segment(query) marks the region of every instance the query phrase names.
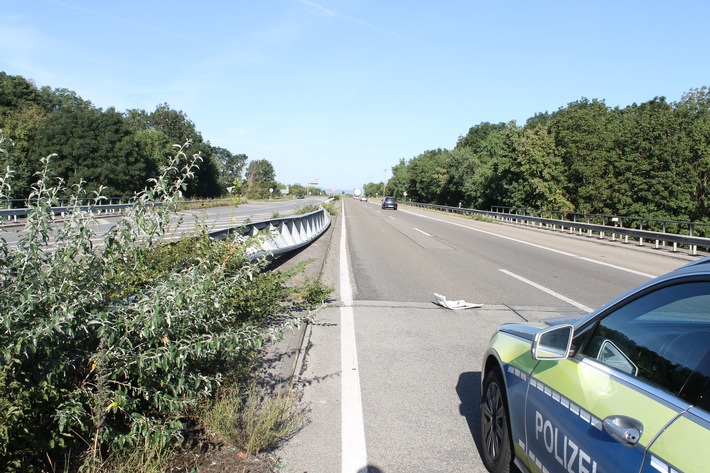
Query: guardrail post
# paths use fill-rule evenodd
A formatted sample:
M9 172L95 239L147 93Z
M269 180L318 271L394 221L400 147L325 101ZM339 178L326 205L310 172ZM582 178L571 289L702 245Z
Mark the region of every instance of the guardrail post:
M691 253L693 256L697 255L697 245L690 245L690 249ZM689 225L689 236L693 237L693 232L694 226L691 222Z

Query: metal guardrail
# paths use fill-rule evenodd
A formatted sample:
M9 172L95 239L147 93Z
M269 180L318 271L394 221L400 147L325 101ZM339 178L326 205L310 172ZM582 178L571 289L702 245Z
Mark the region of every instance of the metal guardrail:
M255 242L247 251L247 257L252 260L264 256L275 256L293 251L309 244L327 230L330 225L330 215L322 208L307 214L280 218L250 223L211 232L210 236L214 238L225 238L232 236L244 239L255 237ZM124 204L94 205L87 205L75 207L51 207L51 211L60 216L71 211L110 213L120 214L124 208L133 207L132 203ZM23 217L29 214L30 209L24 208L15 209L0 209L0 219L10 218L17 221L17 217ZM160 202L154 205L162 205Z
M687 246L691 255L697 255L698 248L710 248L710 238L620 227L618 226L600 225L576 221L562 220L501 212L497 212L412 202L402 202L407 205L469 215L478 215L509 223L515 223L563 232L585 234L590 237L597 235L599 239L609 238L613 241L618 239L625 243L629 243L629 239L634 239L639 246L643 246L645 242L653 242L656 249L671 244L670 251L677 253L679 246Z
M69 212L76 211L87 212L110 213L120 213L122 210L133 206L135 204L129 203L124 204L90 205L83 205L75 207L71 206L63 206L51 207L48 209L56 215L63 215ZM27 208L13 208L9 209L0 209L0 220L12 220L16 222L19 217L25 217L30 213L31 209ZM153 205L162 205L160 202Z
M109 202L117 201L120 203L98 204L90 204L75 206L60 206L50 207L47 209L56 215L64 216L64 214L75 211L86 212L95 212L98 214L107 214L120 215L122 211L135 205L133 202L122 203L127 199L110 198ZM10 208L0 209L0 222L6 220L11 220L17 224L18 217L25 217L30 213L31 209L26 207L21 208ZM209 202L209 200L191 200L178 202L178 204L197 204L205 202ZM161 202L153 202L151 205L159 207L165 205Z
M664 233L670 233L694 236L699 232L698 236L706 236L710 231L710 223L665 219L616 215L588 213L512 207L494 206L490 210L494 212L549 218L557 220L592 223L597 225L630 228L640 230L660 231Z
M246 224L216 231L210 233L211 237L225 239L231 237L243 239L255 237L254 243L247 251L247 258L251 260L266 256L276 256L296 250L309 244L322 235L329 227L331 222L329 213L322 208L307 214L280 218Z

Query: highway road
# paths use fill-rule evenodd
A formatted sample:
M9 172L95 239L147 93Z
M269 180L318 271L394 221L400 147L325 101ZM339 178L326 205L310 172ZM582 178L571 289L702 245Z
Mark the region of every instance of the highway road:
M682 266L694 257L580 236L486 222L402 206L397 211L380 209L379 203L344 199L341 215L336 218L325 243L323 280L336 287L335 299L307 328L296 381L303 389L303 402L309 408L307 425L278 452L286 472L396 473L401 472L484 472L479 453L480 360L485 346L499 324L512 321L541 320L557 316L582 315L652 277ZM476 304L481 307L451 311L433 303L434 293Z
M378 201L362 202L345 197L341 212L327 233L312 245L323 265L322 279L336 288L333 301L306 328L295 381L302 389L304 405L308 407L307 425L276 453L282 458L285 473L484 472L479 453L480 362L484 347L498 325L512 321L541 320L552 317L584 314L650 278L679 267L695 257L587 237L479 221L400 205L399 210L381 210ZM277 201L181 212L184 230L194 229L194 222L203 221L213 230L271 218L276 212L285 217L296 208L321 199ZM434 293L476 304L481 307L455 311L433 304ZM23 232L6 225L0 228L0 236L12 245ZM96 228L98 240L116 219L100 217Z

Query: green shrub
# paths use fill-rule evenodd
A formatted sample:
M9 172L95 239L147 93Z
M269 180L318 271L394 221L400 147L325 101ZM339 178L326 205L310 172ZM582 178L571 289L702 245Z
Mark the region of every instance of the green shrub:
M322 203L323 208L329 213L329 214L334 216L339 214L339 199L332 201L327 201Z
M322 207L331 215L338 215L338 210L339 208L336 202L332 201L326 201L320 204L308 204L298 208L293 211L294 215L302 215L310 213L318 210Z
M297 290L304 301L308 304L308 308L314 308L325 303L335 289L333 287L326 284L321 280L316 278L307 277L305 282L297 288Z
M296 208L293 213L295 215L304 215L319 210L320 206L316 204L308 204L301 207Z
M244 256L245 243L210 239L205 229L198 228L193 237L168 246L163 244L188 179L200 161L199 155L187 156L185 144L159 176L135 198L135 206L96 244L94 216L79 210L79 199L86 197L80 185L73 189L72 209L61 222L45 209L55 205L66 190L61 182L54 182L48 171L51 156L43 160L44 166L32 191L32 204L23 235L15 248L0 240L0 343L0 469L11 471L76 471L82 463L85 471L101 471L106 460L158 458L179 440L186 419L198 404L210 399L225 376L251 363L265 339L276 335L283 324L296 323L288 314L275 317L288 295L282 275L264 272L265 262L249 262ZM9 196L8 174L0 180L0 199ZM95 204L103 200L100 191L93 195Z

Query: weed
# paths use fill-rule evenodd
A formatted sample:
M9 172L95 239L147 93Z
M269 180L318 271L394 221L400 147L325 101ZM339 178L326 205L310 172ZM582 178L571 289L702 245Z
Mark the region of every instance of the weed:
M339 199L337 200L331 201L327 201L322 204L323 208L331 215L334 216L339 214Z
M310 307L314 307L318 305L325 304L327 300L334 290L334 287L328 285L319 279L311 277L307 277L305 282L298 289L302 299L308 303Z
M226 442L240 449L244 455L249 456L273 449L296 432L302 425L304 418L304 411L298 407L298 396L295 390L287 388L278 388L272 392L260 387L253 381L245 390L226 389L213 405L204 415L202 419L208 430L218 434Z
M320 206L315 204L308 204L294 210L294 215L303 215L316 211L320 208Z

